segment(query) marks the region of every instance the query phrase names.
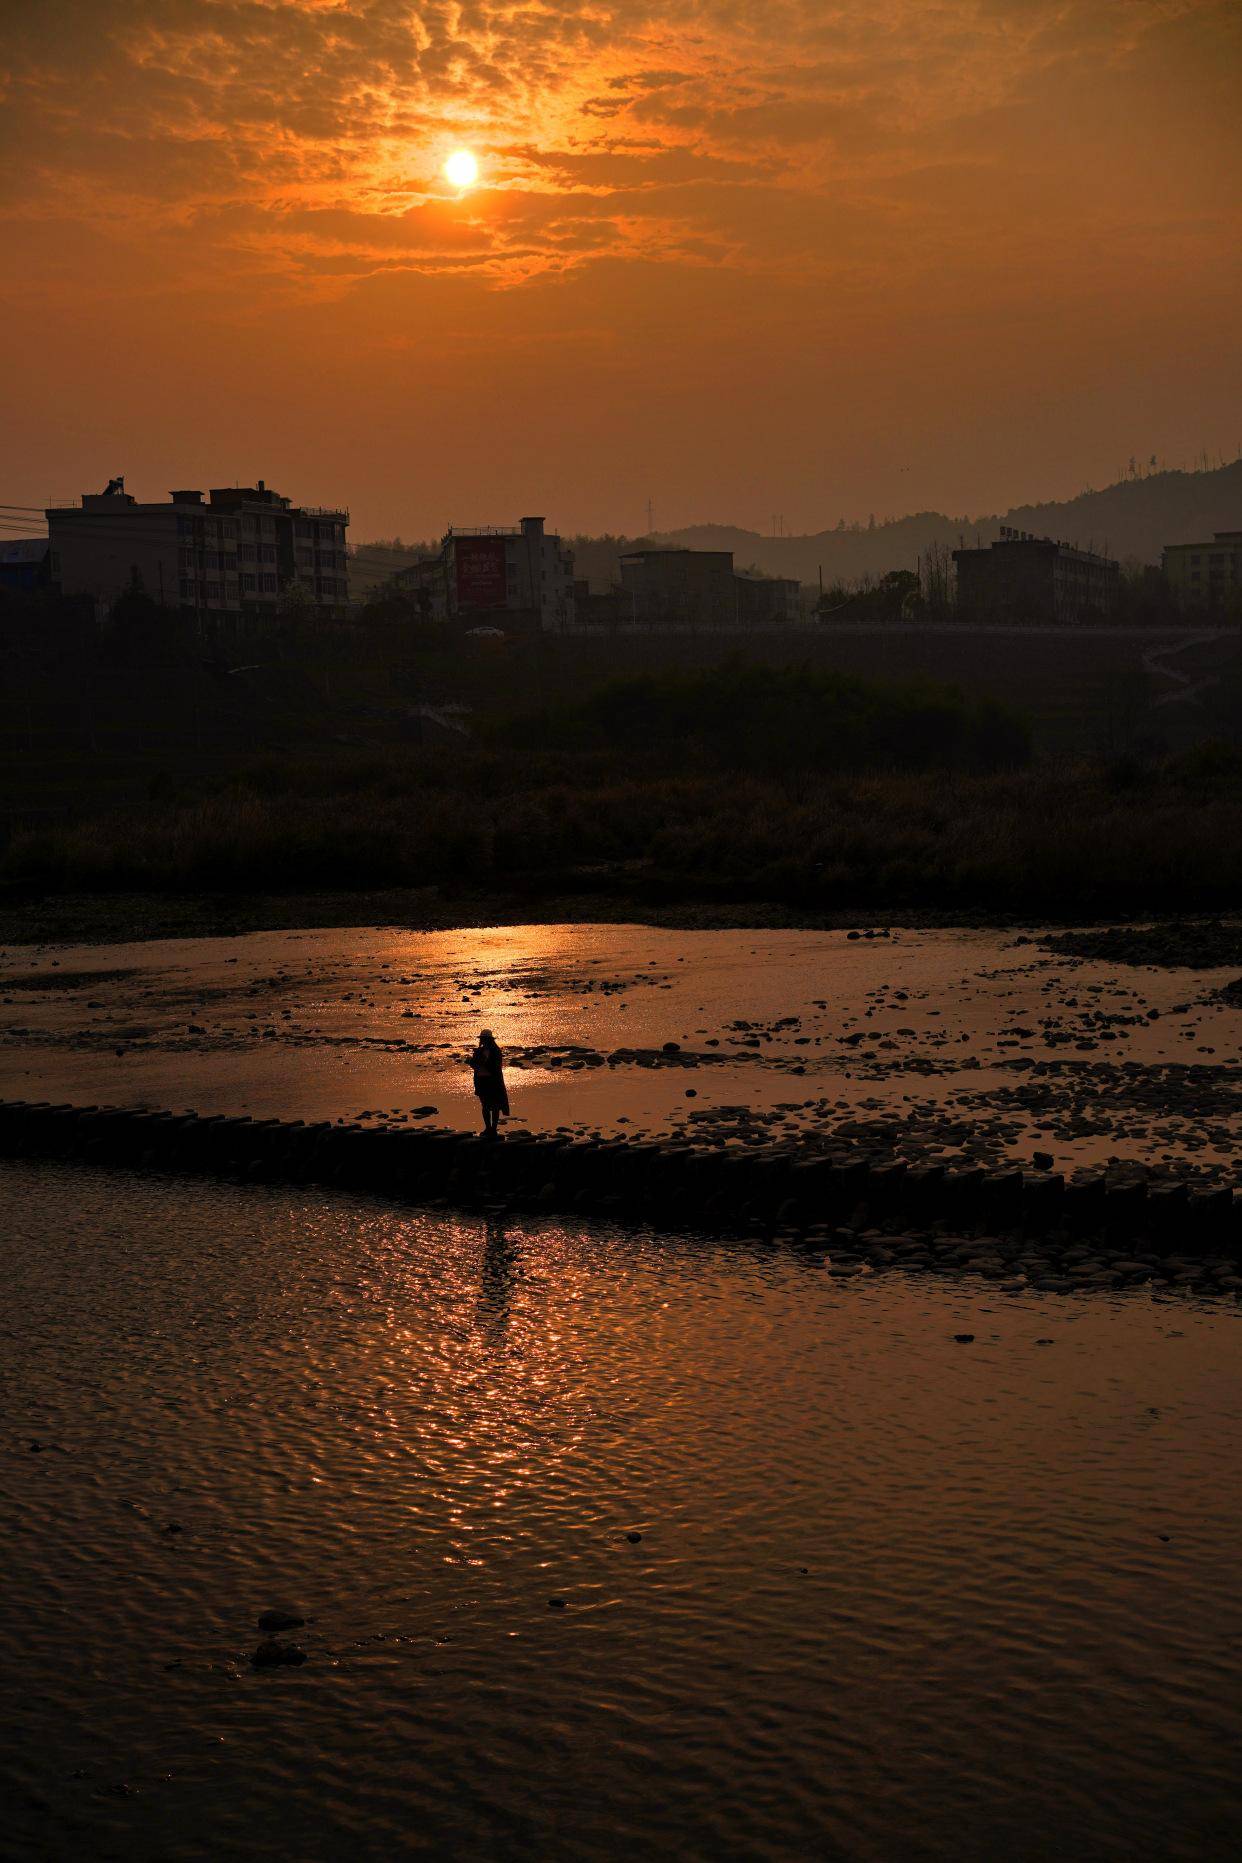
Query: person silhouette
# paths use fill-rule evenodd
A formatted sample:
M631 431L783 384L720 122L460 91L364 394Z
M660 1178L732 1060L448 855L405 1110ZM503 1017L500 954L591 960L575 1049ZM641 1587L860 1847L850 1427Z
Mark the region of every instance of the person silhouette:
M480 1102L485 1137L498 1137L500 1115L508 1116L510 1109L503 1071L503 1056L490 1030L485 1029L480 1034L477 1046L471 1056L475 1092Z

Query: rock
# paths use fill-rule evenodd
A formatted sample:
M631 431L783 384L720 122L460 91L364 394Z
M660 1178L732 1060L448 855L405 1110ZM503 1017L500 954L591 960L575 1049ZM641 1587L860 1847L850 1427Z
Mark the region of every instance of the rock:
M282 1644L274 1638L268 1638L253 1652L250 1660L253 1667L260 1669L288 1666L299 1666L308 1660L306 1651L293 1644Z
M956 1343L966 1344L974 1342L976 1336L972 1333L958 1333L953 1336Z
M640 1543L643 1537L642 1532L631 1531L626 1534L627 1541L632 1544Z
M1050 1170L1054 1165L1054 1156L1046 1151L1038 1150L1033 1153L1032 1160L1034 1168L1040 1170Z
M692 1088L685 1089L684 1097L689 1098L697 1097L697 1090Z
M304 1616L297 1613L276 1608L270 1608L261 1613L256 1622L256 1627L267 1634L303 1627L306 1621Z
M681 1047L679 1043L675 1041L669 1040L662 1044L662 1052L666 1054L676 1054L681 1052Z
M548 1608L558 1610L562 1610L566 1608L567 1604L567 1600L557 1597L548 1599Z

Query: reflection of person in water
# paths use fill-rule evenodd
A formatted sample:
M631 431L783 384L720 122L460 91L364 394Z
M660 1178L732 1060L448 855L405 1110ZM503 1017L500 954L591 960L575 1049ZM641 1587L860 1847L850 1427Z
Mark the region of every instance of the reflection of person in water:
M506 1333L512 1318L519 1263L517 1249L505 1233L503 1222L489 1217L486 1224L481 1273L479 1314L493 1342L499 1344Z
M509 1104L503 1071L503 1056L490 1030L483 1030L471 1058L474 1081L474 1090L480 1102L486 1136L497 1137L500 1117L509 1115Z

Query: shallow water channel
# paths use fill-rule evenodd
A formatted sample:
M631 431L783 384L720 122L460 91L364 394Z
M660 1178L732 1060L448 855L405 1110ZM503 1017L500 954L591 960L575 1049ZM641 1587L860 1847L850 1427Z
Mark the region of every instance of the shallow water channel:
M507 1058L513 1116L534 1130L675 1133L710 1145L864 1137L911 1158L1025 1160L1043 1150L1061 1171L1118 1161L1159 1170L1192 1167L1236 1181L1242 1148L1242 1007L1218 994L1235 973L1087 963L998 931L666 931L643 926L539 925L421 933L377 926L107 946L0 950L0 1096L322 1119L409 1121L411 1114L466 1128L479 1122L465 1060L482 1025L493 1027Z
M0 1607L7 1841L22 1857L462 1857L1195 1857L1236 1855L1242 1827L1236 1756L1242 1732L1239 1451L1242 1447L1242 1314L1177 1296L999 1296L986 1283L885 1273L835 1281L819 1257L772 1245L405 1210L364 1199L23 1164L0 1166L0 1524L7 1553ZM303 1666L255 1671L256 1617L275 1606L302 1616Z

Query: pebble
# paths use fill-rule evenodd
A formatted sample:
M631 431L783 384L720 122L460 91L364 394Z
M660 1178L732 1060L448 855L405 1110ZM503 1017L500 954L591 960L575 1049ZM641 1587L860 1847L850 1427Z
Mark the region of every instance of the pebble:
M304 1616L295 1612L272 1608L262 1612L256 1621L256 1626L259 1630L269 1634L305 1626L306 1620Z

